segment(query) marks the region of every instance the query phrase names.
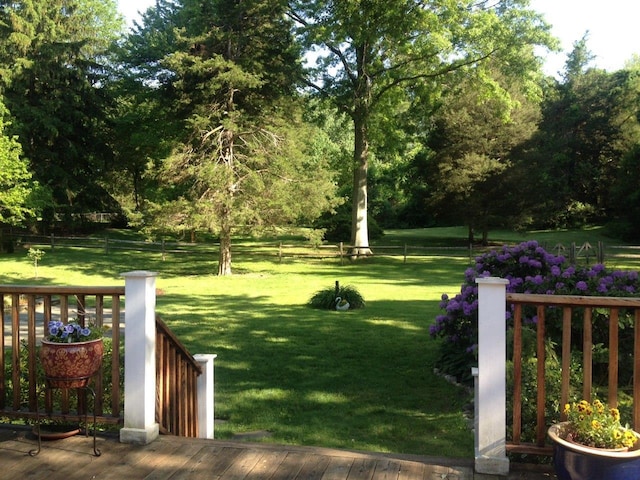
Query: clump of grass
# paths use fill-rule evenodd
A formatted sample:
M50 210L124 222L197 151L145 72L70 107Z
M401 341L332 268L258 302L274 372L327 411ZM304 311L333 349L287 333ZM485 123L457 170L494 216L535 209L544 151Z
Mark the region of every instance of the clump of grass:
M332 310L336 310L336 300L339 296L343 301L349 302L349 309L364 308L365 304L364 298L355 287L346 284L345 286L329 287L316 292L311 298L308 303L311 308Z

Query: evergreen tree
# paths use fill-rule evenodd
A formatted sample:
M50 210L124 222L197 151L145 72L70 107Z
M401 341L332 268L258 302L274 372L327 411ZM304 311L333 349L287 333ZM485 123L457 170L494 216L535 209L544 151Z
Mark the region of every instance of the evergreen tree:
M53 190L55 205L71 210L113 208L113 203L100 185L100 174L110 167L110 151L106 141L105 107L110 101L105 92L105 53L120 31L122 20L117 14L116 2L112 0L22 0L2 3L0 14L0 84L7 106L14 118L9 131L11 135L16 135L36 179Z
M530 171L529 182L526 186L535 202L531 209L539 227L575 227L609 218L612 206L611 189L615 182L621 160L637 141L638 104L637 83L637 73L627 70L611 73L588 66L592 57L586 48L586 37L574 44L574 49L568 58L564 75L561 81L552 83L547 89L539 132L529 148L530 152L526 157L526 166Z
M147 206L156 227L193 229L204 227L220 235L219 275L231 274L231 240L233 231L242 228L253 230L304 218L311 219L330 206L334 188L331 175L327 175L326 159L313 155L310 141L316 134L302 120L302 110L296 95L297 80L301 77L299 51L290 35L291 27L285 14L286 2L280 0L222 1L201 4L186 0L178 7L161 11L165 24L157 36L162 40L149 58L161 57L157 60L146 61L141 71L153 76L154 88L180 126L175 135L176 147L163 166L159 179L160 191L156 202ZM141 40L148 37L155 29L142 26L139 32ZM157 22L159 18L148 11L147 19ZM143 47L143 40L131 43ZM167 50L163 56L157 55L163 49Z
M525 95L524 85L517 78L501 79L501 83L510 85L508 92L511 102L506 103L495 97L486 96L475 78L469 77L443 97L441 107L434 116L434 127L429 140L429 147L433 153L428 170L422 173L421 178L428 174L424 182L432 185L428 203L446 223L458 224L462 221L468 227L470 244L474 242L475 230L481 231L483 244L487 244L489 227L509 225L518 217L520 204L518 199L520 176L513 171L519 147L535 133L539 119L539 105ZM493 73L497 79L501 76L497 73Z

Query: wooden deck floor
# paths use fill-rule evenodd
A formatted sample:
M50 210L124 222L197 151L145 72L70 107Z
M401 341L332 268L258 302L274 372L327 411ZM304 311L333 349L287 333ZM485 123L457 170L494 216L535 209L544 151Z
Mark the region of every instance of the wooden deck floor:
M62 440L43 442L40 454L32 458L28 453L37 445L34 437L26 431L3 425L0 429L0 479L93 480L150 479L265 480L388 480L461 480L505 478L473 474L472 461L426 457L376 454L310 447L283 446L254 443L191 439L165 436L146 446L121 445L115 437L98 436L97 445L102 454L98 457L93 455L92 438L80 435ZM508 479L537 480L555 478L544 471L520 470L511 472Z

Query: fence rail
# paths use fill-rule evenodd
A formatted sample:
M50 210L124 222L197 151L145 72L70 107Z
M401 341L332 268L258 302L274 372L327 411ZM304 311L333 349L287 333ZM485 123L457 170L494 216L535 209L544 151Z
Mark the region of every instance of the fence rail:
M217 255L219 251L219 243L209 243L167 241L152 241L117 239L107 237L41 235L21 234L14 233L9 235L15 245L25 248L78 248L101 249L107 254L113 251L120 250L149 252L161 254L163 261L169 254L184 255L199 255L206 254ZM235 254L276 258L280 263L287 259L337 259L342 263L351 258L350 252L356 247L345 242L318 245L290 244L278 241L249 244L235 243L232 248ZM543 246L548 250L567 257L572 264L581 261L588 263L603 263L607 260L640 260L640 246L608 245L598 242L592 246L588 241L580 245L574 243L567 245L559 244ZM496 247L472 245L462 246L428 246L407 244L385 245L381 244L370 246L376 256L402 257L404 264L412 257L442 256L465 257L471 259Z

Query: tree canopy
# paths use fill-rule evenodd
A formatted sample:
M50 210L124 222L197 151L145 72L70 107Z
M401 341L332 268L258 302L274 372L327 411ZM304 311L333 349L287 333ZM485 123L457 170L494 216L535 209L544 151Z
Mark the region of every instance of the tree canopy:
M24 0L0 3L0 95L8 110L2 117L3 192L0 222L34 228L71 227L74 214L99 210L125 214L127 223L152 235L192 236L203 230L220 238L219 274L231 273L231 240L234 235L256 233L275 226L322 226L334 239L349 240L355 257L372 253L368 241L375 227L420 227L443 224L467 224L472 242L478 230L484 242L495 225L517 228L578 226L591 222L607 222L621 235L638 239L635 179L640 139L638 59L616 73L592 68L587 36L577 40L560 79L543 76L538 48L556 48L548 23L523 0L476 1L352 0L309 1L259 0L158 0L127 33L113 0Z
M49 206L50 215L61 207L65 212L87 208L114 208L115 204L101 184L101 172L112 167L107 136L106 111L111 100L105 93L104 85L107 80L107 51L121 32L122 22L113 0L23 0L3 3L0 13L0 86L5 103L14 120L7 130L8 134L17 136L35 179L52 190L55 204Z
M458 72L475 71L498 91L505 92L496 81L485 74L485 64L490 58L494 65L500 63L521 74L522 78L532 82L540 67L532 49L537 45L548 46L553 44L548 27L537 13L526 8L528 2L515 0L495 2L481 1L446 2L442 1L417 2L409 0L371 0L367 1L345 0L334 1L291 2L291 15L298 22L301 41L318 55L316 67L310 70L308 85L322 95L333 100L336 106L351 117L355 134L353 155L352 228L351 241L357 253L369 253L367 224L368 206L368 174L372 120L375 116L388 114L389 104L383 103L387 96L403 96L420 91L425 83L438 89L433 80Z

